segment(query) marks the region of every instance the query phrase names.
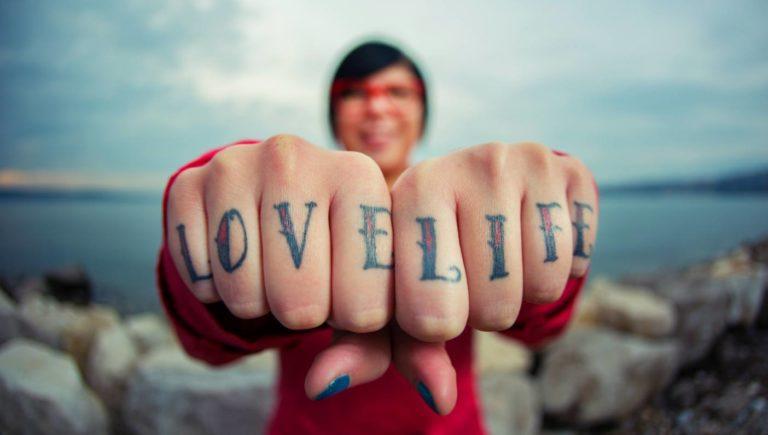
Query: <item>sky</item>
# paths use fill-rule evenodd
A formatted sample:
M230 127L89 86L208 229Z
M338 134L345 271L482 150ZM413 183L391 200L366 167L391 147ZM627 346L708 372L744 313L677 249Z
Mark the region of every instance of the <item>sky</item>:
M536 141L579 157L592 169L599 183L710 176L768 165L768 1L648 1L644 2L566 1L297 1L193 0L71 1L0 0L0 186L24 185L93 186L160 189L170 172L207 149L243 138L265 138L278 133L294 133L320 146L335 147L326 122L326 96L330 78L341 57L356 44L374 37L395 43L415 58L427 75L432 113L426 137L417 150L416 161L492 140L509 142Z

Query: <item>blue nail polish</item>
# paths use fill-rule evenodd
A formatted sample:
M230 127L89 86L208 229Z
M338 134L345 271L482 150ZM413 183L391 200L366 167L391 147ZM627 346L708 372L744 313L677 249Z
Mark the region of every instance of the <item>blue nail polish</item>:
M319 394L314 400L319 400L327 398L336 394L344 390L349 386L350 380L349 375L345 374L338 377L331 381L324 391Z
M417 389L419 393L423 399L435 413L439 415L439 412L434 401L432 394L423 382L419 381L417 385Z

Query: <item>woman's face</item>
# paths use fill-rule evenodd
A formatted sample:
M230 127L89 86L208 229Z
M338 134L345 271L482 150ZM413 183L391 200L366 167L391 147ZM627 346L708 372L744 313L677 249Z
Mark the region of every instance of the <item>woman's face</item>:
M385 174L404 169L408 164L409 155L421 135L423 116L422 90L419 80L407 66L396 64L379 71L362 80L344 84L335 103L336 132L338 141L348 150L361 152L373 158Z

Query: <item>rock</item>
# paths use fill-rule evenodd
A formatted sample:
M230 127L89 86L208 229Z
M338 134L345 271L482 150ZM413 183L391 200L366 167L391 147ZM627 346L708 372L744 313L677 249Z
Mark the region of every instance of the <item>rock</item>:
M476 331L474 337L476 361L475 365L477 373L481 374L488 373L507 373L526 372L531 366L533 359L531 352L521 344L515 340L503 337L499 334L494 332L488 332Z
M490 434L495 435L517 434L524 435L534 435L539 433L541 422L541 410L539 396L531 381L524 375L517 375L506 373L488 373L483 375L480 382L482 394L483 411L486 425Z
M12 339L20 336L19 323L16 312L16 305L5 293L0 291L0 345Z
M61 303L49 297L40 296L25 300L19 307L17 312L19 317L21 335L45 343L52 347L72 353L79 366L83 367L88 349L96 332L119 322L119 317L114 309L108 307L97 305L82 307Z
M596 279L590 285L591 291L585 294L586 301L581 302L585 307L579 310L581 323L585 323L584 318L589 318L591 323L605 326L613 329L651 338L670 336L674 332L675 320L675 309L672 303L654 294L647 288L622 285L603 279Z
M98 332L112 327L120 323L119 316L115 309L101 305L91 305L86 308L78 310L78 319L63 329L60 336L61 348L74 356L79 367L84 368L91 345L95 337Z
M768 236L760 240L747 244L746 248L749 252L752 261L764 264L764 265L768 266Z
M48 272L45 276L46 282L48 286L50 294L58 300L64 302L68 302L79 305L87 305L91 300L91 284L90 280L82 266L76 265L59 268Z
M717 280L730 297L729 308L728 324L748 327L754 324L757 318L765 298L765 288L768 281L768 267L757 263L754 267L741 273L723 277Z
M748 268L723 266L702 268L692 268L682 275L668 277L655 284L653 291L658 295L668 299L675 305L678 325L674 334L685 352L681 355L685 364L701 359L706 355L715 341L728 325L736 325L749 326L755 322L763 303L765 283L768 279L768 272L764 265L752 263ZM715 269L717 274L713 276Z
M23 303L26 299L42 296L48 294L48 288L44 279L37 276L23 278L16 282L3 286L3 287L11 298L19 304Z
M581 296L577 299L573 315L572 321L573 327L593 327L599 325L599 321L597 313L596 299L592 295L592 286L590 281L590 285L588 285L583 288ZM604 279L602 276L594 279L593 281Z
M664 388L676 372L677 362L677 348L671 340L649 340L604 329L581 327L570 330L564 337L553 344L544 358L540 381L540 391L545 412L557 419L571 424L590 425L622 418L644 403L650 396Z
M122 406L122 416L129 432L137 434L225 434L230 435L263 433L272 409L274 393L273 388L275 376L273 371L255 370L246 363L228 366L224 368L212 368L191 359L178 347L153 350L140 361L129 381L126 396Z
M84 387L79 373L73 361L68 355L51 350L39 344L23 339L17 339L7 343L0 351L0 429L0 433L49 434L84 434L91 435L107 433L107 419L102 405L90 391Z
M90 349L85 367L85 378L88 384L98 395L109 408L116 409L122 401L127 383L128 378L134 367L138 356L138 352L133 341L126 330L120 323L97 332Z
M64 330L78 321L79 312L68 305L63 305L48 297L38 296L21 302L18 309L21 329L24 336L41 342L58 349L63 349L62 335Z
M169 326L164 320L157 315L150 313L146 313L133 316L127 319L125 323L128 333L133 340L139 353L143 354L159 347L164 347L177 344L176 338Z

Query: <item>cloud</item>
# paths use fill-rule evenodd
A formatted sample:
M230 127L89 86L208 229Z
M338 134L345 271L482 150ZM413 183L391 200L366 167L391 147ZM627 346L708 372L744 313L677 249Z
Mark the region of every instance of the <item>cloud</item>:
M280 132L293 132L321 145L331 145L325 121L326 87L335 64L353 43L380 34L403 45L427 71L433 114L426 142L416 151L419 160L489 140L534 140L580 155L602 181L642 177L650 174L717 170L718 164L736 165L747 157L765 158L768 130L763 126L768 110L768 31L763 21L768 6L761 2L633 3L602 1L557 3L488 1L484 2L321 2L144 0L128 3L2 4L0 26L0 160L12 167L30 170L105 172L170 171L204 149L243 137L264 137Z

